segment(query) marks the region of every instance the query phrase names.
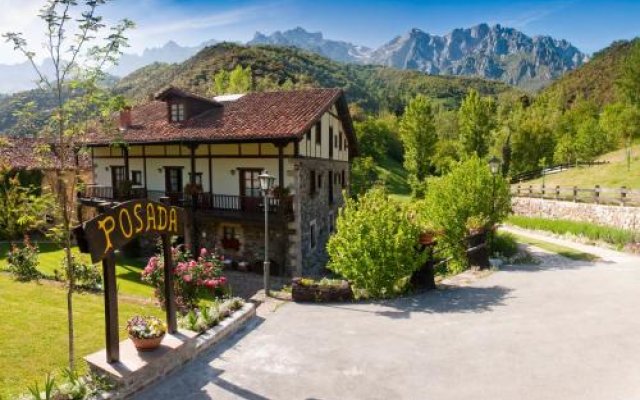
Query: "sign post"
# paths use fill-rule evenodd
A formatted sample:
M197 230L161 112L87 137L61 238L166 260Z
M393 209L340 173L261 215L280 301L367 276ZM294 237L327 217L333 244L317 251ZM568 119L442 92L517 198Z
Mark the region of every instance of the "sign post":
M177 207L169 206L158 202L142 199L121 203L112 208L104 210L101 214L73 229L81 252L90 254L93 264L102 261L103 268L107 357L107 362L112 363L119 361L118 310L115 265L115 250L119 249L137 237L147 233L156 233L161 235L163 246L165 285L165 305L169 334L177 331L176 309L173 282L173 265L170 239L171 235L183 235L184 225L184 209Z

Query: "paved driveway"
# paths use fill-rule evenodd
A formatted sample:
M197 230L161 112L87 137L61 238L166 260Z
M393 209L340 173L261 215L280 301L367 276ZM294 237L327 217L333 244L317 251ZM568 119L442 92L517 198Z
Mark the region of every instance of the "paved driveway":
M510 267L468 285L377 304L317 305L287 304L265 319L255 321L252 327L237 335L223 347L201 357L137 397L141 399L441 399L625 399L640 399L640 262L632 258L594 263L571 262L555 257L547 257L542 265Z

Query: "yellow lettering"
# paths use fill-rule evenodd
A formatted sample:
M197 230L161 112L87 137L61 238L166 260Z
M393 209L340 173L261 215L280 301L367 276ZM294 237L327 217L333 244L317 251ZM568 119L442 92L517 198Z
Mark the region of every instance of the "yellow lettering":
M174 207L170 209L169 218L169 226L168 230L171 232L177 233L178 231L178 218L177 211Z
M167 211L166 207L158 205L157 207L158 215L158 224L157 229L160 231L164 231L167 227L168 222L167 219Z
M105 247L104 254L106 254L110 249L114 249L113 245L111 241L111 234L115 229L116 225L115 220L112 216L107 216L102 220L98 222L98 228L104 232L106 245ZM107 227L107 223L110 223L110 227Z
M140 215L140 212L142 208L141 204L137 203L136 205L135 203L133 210L134 216L137 222L137 224L135 228L135 232L136 234L142 232L144 229L144 223Z
M148 203L146 208L147 214L147 226L146 230L148 231L152 229L156 231L156 229L155 208L153 203Z
M119 216L120 230L124 237L128 239L133 235L133 225L130 214L127 208L124 208L119 211ZM127 224L127 229L125 229L124 219L123 216L126 216Z

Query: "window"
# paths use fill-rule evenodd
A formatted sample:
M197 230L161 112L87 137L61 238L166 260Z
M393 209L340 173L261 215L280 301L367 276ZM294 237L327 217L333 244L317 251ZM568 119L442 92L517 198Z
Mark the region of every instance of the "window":
M203 173L199 172L195 174L195 184L201 186L202 184L202 179ZM191 182L192 173L189 173L189 182Z
M231 226L223 226L223 239L227 240L231 240L236 239L236 231L235 227Z
M241 169L240 182L240 195L243 197L247 197L258 198L262 197L262 193L260 185L259 176L263 170L259 169Z
M306 133L306 139L310 141L311 139L311 129L309 129Z
M316 227L316 222L317 221L313 220L310 223L310 246L311 250L315 249L317 244Z
M345 173L344 169L343 171L342 169L341 176L341 182L343 189L346 186Z
M343 148L343 135L342 131L339 131L339 150L342 150Z
M309 194L311 195L315 194L316 190L316 175L315 170L311 170L310 172L309 185L310 185L309 190Z
M131 171L132 184L135 185L142 185L142 171L136 170L132 170L134 171Z
M171 121L174 122L179 122L184 120L185 118L185 111L184 104L182 103L175 103L171 104Z
M320 189L322 188L322 174L320 173L318 174L317 175L317 188Z
M321 121L317 121L315 126L316 140L316 144L320 145L321 144L322 134L322 125Z

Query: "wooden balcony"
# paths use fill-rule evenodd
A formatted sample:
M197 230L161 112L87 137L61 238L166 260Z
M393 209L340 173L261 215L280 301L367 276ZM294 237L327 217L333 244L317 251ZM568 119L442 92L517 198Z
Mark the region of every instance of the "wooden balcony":
M120 202L138 198L146 198L158 201L163 198L168 198L170 204L187 208L195 207L197 211L209 215L233 219L245 219L249 218L259 220L264 217L264 197L255 197L219 194L206 192L193 195L184 193L169 193L162 191L153 191L142 188L134 188L124 193L114 192L113 187L101 186L88 186L77 195L83 204L94 205L104 202ZM293 200L292 195L280 198L269 197L269 213L271 217L279 217L289 220L293 220Z

